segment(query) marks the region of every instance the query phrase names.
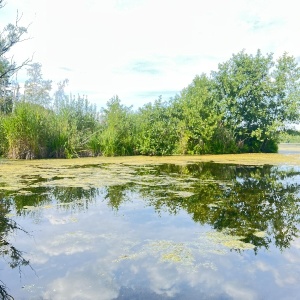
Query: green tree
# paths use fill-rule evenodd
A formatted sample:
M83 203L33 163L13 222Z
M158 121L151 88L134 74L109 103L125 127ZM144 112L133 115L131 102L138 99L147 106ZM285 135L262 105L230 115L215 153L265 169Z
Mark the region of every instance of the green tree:
M275 62L272 54L263 55L259 49L255 55L251 55L247 54L243 51L233 55L231 59L225 63L219 64L218 71L212 73L219 95L219 100L222 105L224 116L223 120L225 128L233 131L237 144L242 151L259 152L276 152L277 148L279 133L285 125L291 122L299 122L299 88L300 70L294 58L285 54Z
M52 87L51 88L52 80L44 80L42 74L41 67L43 66L39 63L32 63L27 70L27 74L30 78L25 82L24 91L24 98L26 102L30 102L36 104L46 107L50 107L52 100L50 94Z
M181 112L181 116L179 117L181 120L178 128L179 140L178 149L180 153L201 154L214 152L212 145L212 138L221 120L222 116L219 108L213 81L204 74L200 76L196 76L191 84L181 92L180 96L176 101L176 110Z
M30 60L28 59L24 61L18 66L13 60L13 56L9 56L9 53L16 44L21 42L25 40L24 37L27 33L27 28L19 25L20 19L18 14L16 18L15 24L9 23L0 33L0 113L4 113L7 114L11 112L13 107L14 92L15 92L14 88L11 84L12 82L11 78L19 69L28 64ZM2 0L0 0L0 11L4 5Z
M49 141L50 155L52 157L75 157L83 155L87 155L98 154L96 147L90 147L91 141L99 129L99 118L96 106L91 104L86 97L78 95L77 98L73 95L68 96L64 94L64 86L66 81L59 84L57 92L55 94L55 107L51 122L51 137Z
M102 109L101 117L102 129L101 133L100 142L102 154L107 156L124 155L130 155L134 154L135 148L134 136L135 132L135 128L133 115L132 108L122 105L118 96L115 96L107 102L107 107Z
M177 139L177 132L174 111L171 106L171 102L163 102L160 96L153 104L149 103L140 108L138 112L137 119L137 144L138 152L145 155L170 155L174 153L174 151Z
M54 93L54 99L53 108L55 112L59 112L59 111L62 107L66 105L69 99L69 96L66 94L65 89L67 86L69 82L69 80L68 79L64 79L64 80L57 83L57 89Z
M91 140L99 130L99 115L97 111L96 106L90 103L86 96L77 95L77 98L71 95L69 100L66 105L62 111L63 113L68 115L69 124L75 123L75 130L73 140L76 141L76 151L79 156L92 155L92 153L89 153L91 149L89 147ZM94 154L94 147L92 151Z
M57 89L54 93L54 100L53 107L54 113L50 119L50 135L48 143L50 157L59 158L72 157L72 153L76 151L73 149L74 144L73 140L75 140L74 136L76 133L76 121L72 117L70 111L68 108L69 100L69 96L65 92L65 88L68 83L68 79L64 79L66 80L57 83Z

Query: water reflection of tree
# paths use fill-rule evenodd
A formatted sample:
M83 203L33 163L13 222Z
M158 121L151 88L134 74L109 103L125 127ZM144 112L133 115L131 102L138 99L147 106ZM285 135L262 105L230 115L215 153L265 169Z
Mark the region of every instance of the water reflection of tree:
M68 204L68 206L64 206L65 208L79 211L88 209L89 203L93 202L95 198L99 195L99 189L95 188L86 189L81 187L38 187L32 188L24 189L22 193L11 194L9 198L7 196L6 199L11 199L11 205L15 208L17 215L30 215L31 217L35 217L42 212L39 210L24 209L24 207L34 207L36 208L49 206L53 205L53 201L57 204Z
M29 266L29 261L24 258L22 252L14 247L8 240L8 236L14 231L19 230L26 231L18 226L19 225L8 216L13 207L18 215L26 215L30 214L31 217L37 217L35 216L41 212L38 210L28 210L23 207L36 207L36 208L51 204L53 200L60 204L70 204L66 206L60 206L69 210L87 210L90 202L94 200L99 193L99 190L95 188L87 189L72 187L40 187L36 188L29 188L25 189L21 192L8 192L0 194L0 254L6 261L11 268L19 268L19 272L22 266ZM7 291L5 283L0 280L0 298L3 299L14 299Z
M234 184L227 198L231 206L224 206L235 215L233 218L228 218L226 226L232 229L234 225L237 231L246 234L246 241L250 241L255 245L259 242L267 243L268 241L263 239L259 239L253 235L253 229L257 229L263 231L268 231L269 237L273 237L275 245L281 250L288 247L297 234L298 231L297 226L299 223L299 214L300 210L298 193L300 190L300 186L287 180L296 174L292 171L280 171L274 167L267 166L251 170L241 169L238 173L238 179ZM214 224L215 229L222 229L223 225L217 220ZM220 208L224 211L224 207Z
M191 215L193 220L202 224L208 224L218 231L225 230L233 235L244 236L243 241L255 245L257 250L263 247L268 249L272 242L281 250L290 246L291 241L297 236L300 211L299 197L300 185L292 181L294 176L300 176L300 172L292 170L282 170L278 167L268 166L243 166L208 163L201 163L182 166L168 164L157 166L145 171L140 170L138 175L145 176L152 175L150 185L145 184L146 180L135 187L135 191L139 193L158 213L163 210L176 215L180 210L185 210ZM107 188L105 197L112 208L118 210L120 205L128 200L128 185L117 185ZM195 193L189 197L176 196L175 191L187 191ZM179 182L189 182L193 177L193 183L185 189L177 186ZM161 181L162 177L176 178L175 182L169 179L164 186ZM267 236L257 236L256 232L265 232ZM154 175L157 180L152 180Z
M99 194L99 189L95 188L90 188L88 189L80 187L54 187L51 192L52 198L52 200L55 199L57 203L64 204L69 204L69 206L65 206L66 208L79 211L86 210L89 208L89 204L95 200L95 199Z
M27 211L24 211L24 206L36 206L47 205L51 200L51 198L49 192L49 188L41 187L36 187L34 188L23 189L22 192L16 193L11 195L12 203L12 207L13 205L16 210L17 214L23 214Z
M8 240L8 235L12 232L18 230L25 231L18 226L16 222L6 216L9 211L6 201L1 201L0 208L0 253L1 257L7 261L8 258L8 263L11 268L19 268L19 272L22 265L23 266L29 266L29 261L24 258L22 252L14 247ZM1 299L14 299L8 292L5 283L0 279L0 295Z
M86 210L93 201L102 193L109 206L116 211L125 202L130 200L129 191L134 191L158 212L167 210L171 214L176 214L182 210L187 211L195 222L211 225L214 229L221 231L225 229L232 234L245 237L244 241L254 244L257 249L263 247L268 249L272 242L281 250L288 247L297 234L298 230L300 207L299 201L300 185L293 180L294 176L300 176L300 171L284 170L278 167L266 166L255 167L208 163L200 163L182 166L167 164L145 168L136 168L135 181L129 184L110 186L100 189L95 188L87 189L76 187L56 187L38 188L41 190L32 190L32 194L18 194L5 198L13 200L17 212L21 214L38 214L39 210L28 211L23 209L24 205L39 207L43 205L60 204L69 204L57 207L68 210ZM267 236L257 236L258 231L266 232ZM186 192L193 193L189 196Z
M244 241L254 244L257 249L263 247L268 248L272 241L280 250L288 247L293 239L297 236L300 210L299 197L300 186L291 179L300 173L292 170L288 171L282 171L277 167L265 166L261 167L229 166L217 164L199 164L182 167L176 166L160 167L161 171L171 170L172 174L185 174L198 179L189 190L195 192L192 196L185 198L164 192L161 188L142 189L143 197L148 195L149 203L158 211L167 209L171 214L175 214L180 210L184 209L191 215L194 221L203 224L209 224L215 229L219 231L226 229L234 235L245 236ZM257 231L267 232L267 236L256 236Z
M107 205L109 206L113 209L117 211L122 203L129 200L128 191L132 189L132 184L127 184L123 185L119 185L111 186L107 187L105 191L105 195L104 199L108 200L107 201Z

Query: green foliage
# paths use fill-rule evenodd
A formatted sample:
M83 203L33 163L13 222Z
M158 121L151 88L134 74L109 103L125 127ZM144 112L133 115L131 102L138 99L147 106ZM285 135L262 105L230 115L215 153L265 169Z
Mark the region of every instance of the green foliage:
M225 127L222 122L219 122L216 127L211 139L210 144L211 153L218 154L237 153L238 149L238 147L236 143L233 130L230 129Z
M5 102L0 96L0 109L2 113L0 120L0 155L6 154L10 157L19 158L37 158L44 157L67 158L82 156L103 155L110 156L143 154L148 155L196 154L219 153L262 152L277 152L281 134L285 128L300 121L300 70L294 58L285 54L274 62L272 54L262 55L259 50L255 55L249 55L242 51L223 64L220 64L217 71L208 76L204 74L195 77L191 84L182 90L181 93L168 101L162 101L161 97L152 103L147 104L134 112L132 108L122 105L118 95L109 100L99 116L95 106L90 104L86 96L66 96L65 89L68 83L67 79L59 83L53 97L51 97L51 80L43 80L40 63L32 64L28 70L29 79L26 81L23 102L13 101L14 97L6 95ZM2 59L0 63L1 73L5 69L8 62ZM14 92L11 84L8 90L6 82L6 91L10 90L10 95L18 92L18 84Z
M41 158L47 156L47 140L49 135L48 130L48 119L49 111L37 105L29 103L21 102L17 104L13 114L6 117L3 121L4 130L8 143L8 156L12 158Z
M66 112L65 114L61 113L57 115L58 114L52 114L50 122L50 133L49 138L47 143L49 148L49 157L60 158L71 158L76 155L76 126L75 121L70 118Z
M101 142L100 144L101 138L101 133L100 128L99 130L95 132L95 133L91 135L87 143L87 146L88 148L91 152L93 156L99 156L101 153Z
M278 143L278 135L287 122L292 122L299 121L299 88L300 70L296 63L294 58L285 54L274 63L272 54L262 55L260 51L257 51L256 55L248 55L243 51L235 55L228 61L219 65L218 71L213 73L213 77L216 82L216 86L219 96L219 101L223 107L224 115L224 123L227 128L233 131L237 144L243 152L255 152L276 150L274 144Z
M95 106L90 104L86 97L82 97L78 94L77 98L71 96L62 98L61 101L56 103L55 113L51 121L51 137L49 142L50 154L51 157L58 157L67 158L76 157L82 155L87 155L98 154L97 150L95 147L95 141L91 142L90 140L95 138L94 135L99 129L98 114ZM92 150L89 145L94 145Z
M7 151L8 147L8 144L6 136L4 129L4 124L3 126L4 120L4 114L3 116L0 112L0 157L5 155Z
M90 149L86 148L92 135L99 128L96 112L86 99L79 97L71 100L66 104L56 113L39 105L26 102L18 102L11 116L1 117L0 135L3 135L7 141L7 145L3 142L1 146L3 150L7 147L8 156L14 158L26 158L30 159L35 158L53 157L58 158L70 158L78 156L85 151L86 155L90 155Z
M300 143L300 131L295 129L288 129L280 133L280 142L285 143Z
M219 109L215 91L213 81L204 74L200 76L196 76L191 84L181 92L180 98L177 99L176 109L181 112L180 118L179 135L179 148L181 153L197 154L211 153L215 151L212 147L212 139L214 135L222 116Z
M177 120L173 114L172 108L169 103L163 102L160 98L152 104L150 103L145 105L139 110L137 118L137 145L138 153L146 155L170 155L174 153L175 148L177 140L176 124Z
M107 108L102 109L101 118L101 127L102 127L100 139L100 146L102 154L106 156L125 155L133 155L135 150L134 135L134 117L130 107L122 106L120 100L117 95L107 102Z

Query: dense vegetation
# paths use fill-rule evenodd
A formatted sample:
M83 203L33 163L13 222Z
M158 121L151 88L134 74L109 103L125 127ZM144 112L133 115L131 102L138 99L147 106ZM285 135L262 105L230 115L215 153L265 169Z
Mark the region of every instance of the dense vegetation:
M28 159L49 157L58 158L67 158L88 155L156 155L261 152L276 152L282 133L292 124L299 123L300 105L300 69L294 57L284 54L275 60L272 54L263 55L259 49L255 55L242 51L234 55L227 61L219 65L216 71L195 77L191 84L171 99L164 101L160 98L153 102L143 106L136 111L121 104L120 100L116 95L108 101L106 107L98 111L88 100L86 96L74 96L65 94L65 90L68 80L61 81L54 92L51 80L44 80L42 73L42 66L38 63L25 62L17 67L8 56L8 52L16 43L21 42L28 29L19 26L17 21L15 25L9 24L0 34L0 155L12 158ZM21 92L18 83L13 82L12 77L20 67L27 67L28 78Z
M283 143L300 143L300 131L298 130L292 129L288 129L284 131L280 134L280 142Z

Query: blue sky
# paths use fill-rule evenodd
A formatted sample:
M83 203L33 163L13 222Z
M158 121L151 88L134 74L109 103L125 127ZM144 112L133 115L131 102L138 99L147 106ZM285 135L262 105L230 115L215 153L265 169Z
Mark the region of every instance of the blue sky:
M74 93L86 94L89 100L101 107L114 95L118 95L123 104L138 107L161 96L166 101L188 85L197 74L206 73L217 69L218 64L228 60L232 54L245 49L247 53L254 53L260 48L264 54L273 51L275 58L286 52L300 59L300 40L298 36L300 25L300 19L298 15L298 1L294 0L279 1L261 0L98 0L75 1L71 0L7 0L6 6L0 10L0 29L10 22L14 22L17 12L22 13L21 25L30 25L29 32L30 40L23 42L10 53L17 62L34 54L34 61L42 63L44 78L53 80L53 89L58 81L68 78L70 82L68 90ZM19 75L20 80L24 77L24 72Z

